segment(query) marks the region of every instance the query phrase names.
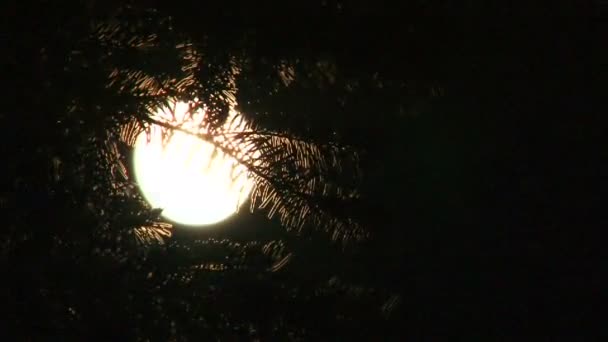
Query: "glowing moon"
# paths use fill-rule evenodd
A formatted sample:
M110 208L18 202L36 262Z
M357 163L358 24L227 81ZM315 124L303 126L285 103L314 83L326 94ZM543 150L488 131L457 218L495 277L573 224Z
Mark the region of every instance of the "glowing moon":
M162 216L178 223L195 226L208 225L219 222L234 214L247 198L252 187L252 181L247 175L246 168L231 157L223 153L211 143L186 133L176 131L168 142L163 145L161 130L159 126L153 126L148 134L144 131L137 139L134 151L134 171L136 180L146 200L155 208L163 208ZM188 115L190 108L187 103L176 102L172 114L169 108L161 109L156 112L154 118L187 129L203 133L207 132L199 126L204 117L204 110L200 110ZM232 131L244 129L244 120L228 119L226 129ZM234 117L238 113L231 111L230 115Z

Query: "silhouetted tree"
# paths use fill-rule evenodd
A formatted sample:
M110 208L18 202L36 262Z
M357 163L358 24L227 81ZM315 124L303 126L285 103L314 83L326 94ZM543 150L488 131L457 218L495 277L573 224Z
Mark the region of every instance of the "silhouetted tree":
M356 101L361 94L386 86L378 76L346 75L331 55L267 53L250 44L257 39L245 30L232 44L218 43L219 36L197 37L177 28L170 17L158 11L123 5L93 18L89 8L77 4L65 12L32 5L31 11L44 11L37 35L24 32L13 38L15 56L26 55L34 68L31 74L11 77L22 84L1 117L11 122L12 131L3 136L3 146L16 158L9 163L2 210L13 213L6 222L2 259L9 277L4 294L7 332L36 338L52 336L179 340L204 337L301 339L375 335L380 326L357 324L365 319L380 319L380 311L390 312L399 297L387 291L344 279L338 270L320 266L312 268L318 275L289 271L294 253L279 234L274 239L245 241L207 238L191 241L172 240L172 229L138 194L125 161L135 135L156 123L169 130L180 128L174 123L155 121L150 109L168 105L169 98L197 101L211 109L207 121L211 134L199 138L212 140L222 152L236 155L236 151L213 140L213 136L228 135L251 147L241 160L257 183L251 199L252 209L266 208L269 217L278 214L282 226L312 235L316 229L327 230L334 240L364 239L369 232L361 222L359 154L364 150L354 137L368 122L359 117L347 119L350 105L365 113L371 105ZM227 132L219 129L227 117L231 97L250 124L248 132Z

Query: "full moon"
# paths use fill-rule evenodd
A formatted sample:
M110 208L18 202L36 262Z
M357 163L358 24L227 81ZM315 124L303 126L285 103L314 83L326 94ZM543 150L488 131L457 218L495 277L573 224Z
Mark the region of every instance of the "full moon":
M213 144L194 135L179 131L175 131L168 141L163 142L162 129L153 125L148 132L142 132L137 138L134 150L134 174L139 187L144 197L152 207L163 209L162 216L171 221L181 224L193 226L209 225L222 221L237 212L240 205L245 202L253 186L252 180L248 177L246 168L234 158L222 152ZM202 124L206 112L202 109L191 112L191 105L183 102L172 102L173 108L161 108L156 111L153 118L196 133L207 133ZM234 120L238 113L232 110L223 130L233 132L245 129L245 122L240 118Z

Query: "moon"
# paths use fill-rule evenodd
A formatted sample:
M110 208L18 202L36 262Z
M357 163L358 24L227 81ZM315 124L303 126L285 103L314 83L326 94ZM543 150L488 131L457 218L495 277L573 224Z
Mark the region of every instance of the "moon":
M162 216L169 220L180 224L192 226L208 226L224 220L237 212L240 206L246 201L254 183L248 176L247 169L234 158L220 151L214 144L187 133L175 131L169 140L164 143L161 128L153 124L148 132L142 132L137 138L134 149L134 171L135 179L144 197L153 208L162 208ZM153 117L158 120L198 133L207 133L202 124L205 113L204 109L192 110L189 103L173 101L173 108L162 108L157 110ZM221 128L232 132L245 129L246 124L243 119L233 120L239 114L231 109L227 123Z

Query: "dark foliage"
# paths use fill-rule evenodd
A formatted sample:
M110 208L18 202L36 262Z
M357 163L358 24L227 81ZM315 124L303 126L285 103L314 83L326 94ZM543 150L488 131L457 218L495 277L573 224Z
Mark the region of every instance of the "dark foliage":
M458 6L415 0L398 9L365 2L314 1L277 7L255 2L193 4L89 1L60 7L42 2L2 3L1 64L6 91L0 114L0 148L5 155L0 190L2 287L2 332L12 339L61 340L392 340L457 332L506 337L534 328L564 326L589 332L600 277L585 271L595 265L600 239L593 238L599 199L607 159L600 147L601 127L591 123L597 112L593 96L600 79L593 68L606 54L594 48L599 30L593 5L567 6L560 3L548 8L489 5L474 1ZM169 96L187 100L196 98L213 110L208 125L214 136L235 135L221 129L233 100L251 128L235 137L250 145L249 169L258 185L251 202L254 213L243 212L214 231L196 232L167 224L140 196L130 174L129 156L134 134L154 123L149 108L166 104ZM470 17L491 12L483 23ZM217 148L232 154L231 147L217 143ZM218 20L218 13L228 14L229 20ZM518 18L498 19L508 13ZM550 21L536 16L549 13Z

